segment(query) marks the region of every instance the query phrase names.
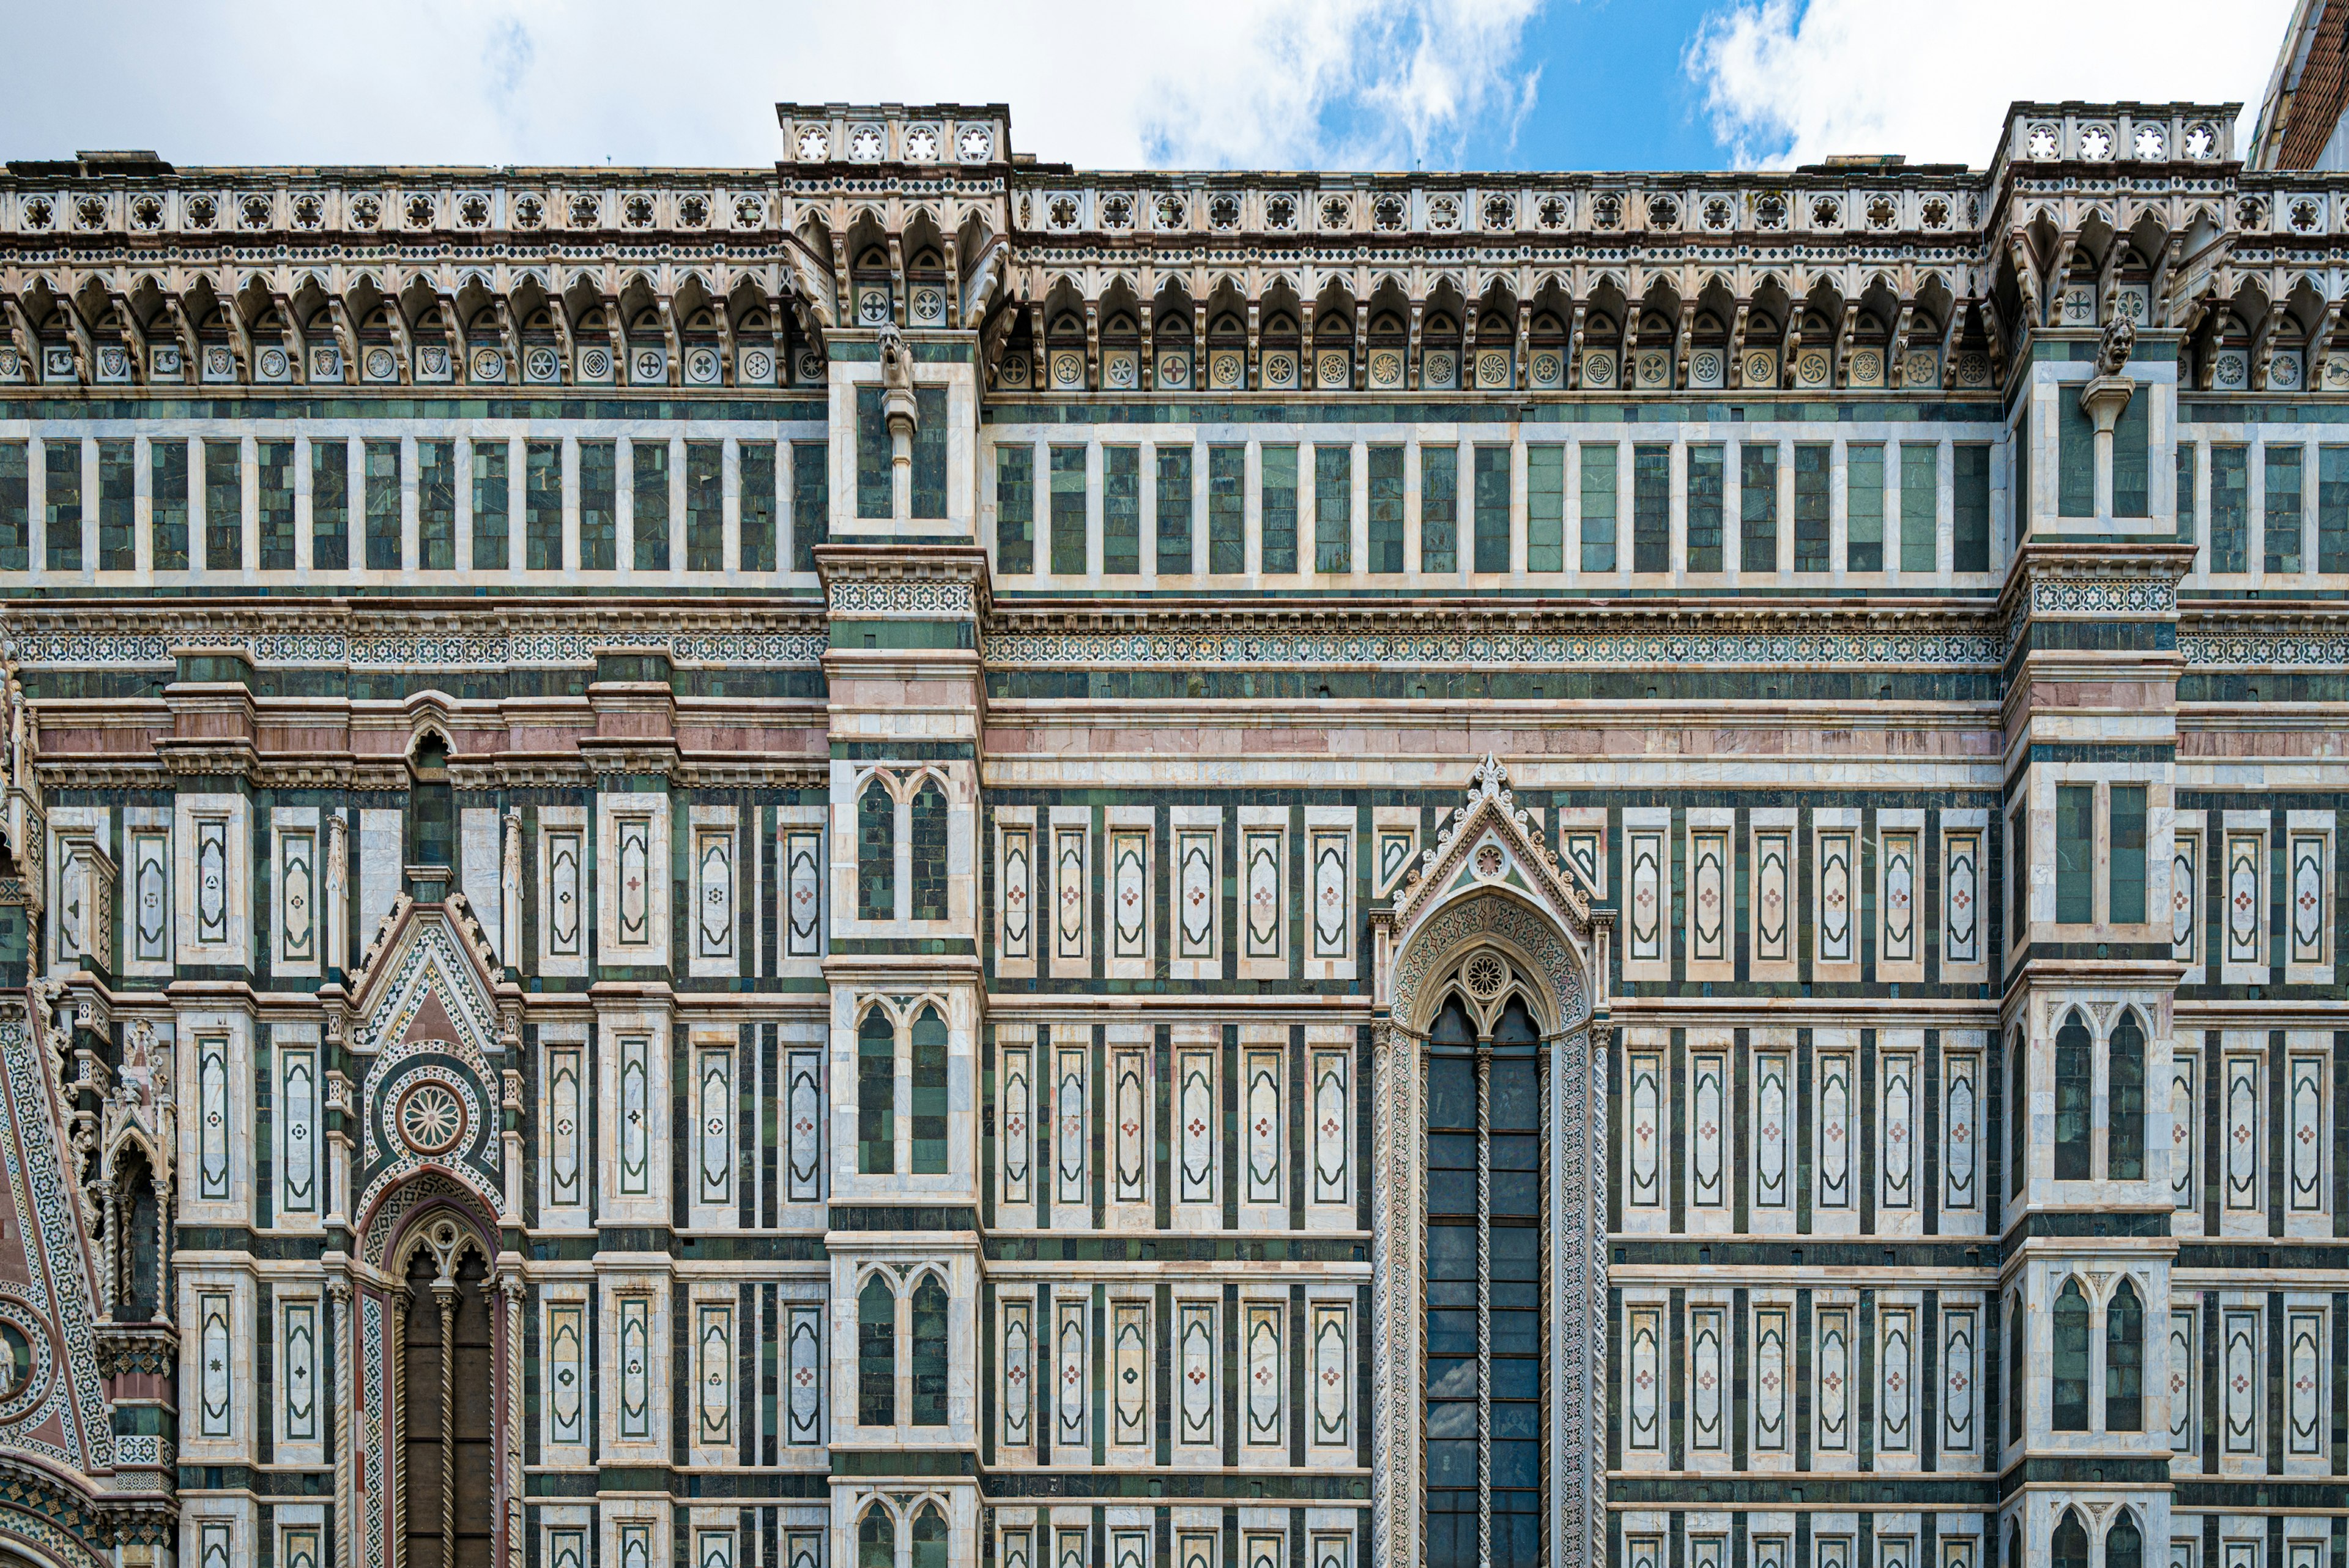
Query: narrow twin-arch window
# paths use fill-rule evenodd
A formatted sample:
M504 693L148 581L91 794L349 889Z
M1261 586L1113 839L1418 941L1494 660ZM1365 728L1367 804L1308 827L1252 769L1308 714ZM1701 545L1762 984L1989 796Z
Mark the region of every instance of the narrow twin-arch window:
M869 1277L858 1296L858 1421L863 1427L897 1426L897 1295L885 1277L877 1272ZM944 1427L947 1422L948 1298L936 1273L925 1272L913 1291L909 1313L910 1424L918 1427Z
M857 1088L859 1172L864 1175L897 1175L896 1026L887 1012L876 1004L859 1024ZM925 1004L906 1030L910 1056L910 1174L945 1174L947 1170L947 1107L948 1040L946 1022L934 1005Z
M2145 1173L2145 1036L2134 1012L2123 1011L2107 1042L2107 1128L2106 1180L2140 1180ZM2060 1180L2092 1180L2091 1106L2094 1071L2092 1037L2083 1012L2075 1008L2067 1012L2055 1038L2055 1122L2054 1178Z
M2105 1429L2115 1433L2142 1430L2143 1303L2132 1283L2125 1278L2116 1286L2105 1312ZM2057 1296L2053 1315L2053 1427L2059 1431L2089 1431L2091 1310L2077 1277L2067 1278Z
M2067 1509L2052 1539L2052 1562L2054 1568L2089 1568L2089 1538L2077 1511ZM2105 1537L2104 1568L2142 1568L2143 1539L2129 1511L2125 1508ZM2010 1533L2010 1561L2015 1556L2013 1537Z
M2106 808L2107 836L2105 855L2106 924L2143 924L2147 919L2147 793L2146 785L2116 784L2108 786ZM2056 790L2056 920L2060 925L2095 924L2096 785L2066 784Z
M859 1523L857 1568L897 1568L895 1557L897 1533L896 1521L886 1507L876 1502L866 1511ZM924 1503L915 1515L911 1533L911 1568L946 1568L948 1558L949 1532L944 1516L935 1504Z
M897 919L896 801L885 779L875 774L858 795L856 806L858 919L868 920ZM925 777L908 805L908 907L905 918L920 920L942 920L948 918L947 860L948 818L947 796L936 777Z

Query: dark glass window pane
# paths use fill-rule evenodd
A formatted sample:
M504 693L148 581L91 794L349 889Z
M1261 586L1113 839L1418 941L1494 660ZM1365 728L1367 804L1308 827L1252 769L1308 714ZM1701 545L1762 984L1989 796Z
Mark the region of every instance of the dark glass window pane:
M894 517L894 491L892 442L885 415L885 389L879 387L859 387L855 391L856 515L860 518L885 519Z
M1033 571L1033 448L1023 445L1007 445L997 448L997 569L1006 575L1026 575Z
M858 1108L859 1168L860 1174L893 1174L895 1170L895 1049L893 1030L887 1015L876 1007L860 1024L858 1034Z
M1194 450L1186 446L1161 446L1155 450L1155 571L1164 576L1189 575L1193 570Z
M2143 1312L2134 1287L2125 1279L2117 1287L2107 1307L2106 1345L2106 1428L2113 1432L2142 1430Z
M1610 572L1615 570L1619 516L1618 472L1618 450L1613 444L1582 443L1578 448L1580 474L1580 570L1586 572Z
M776 449L772 442L743 441L738 451L739 514L739 569L745 572L773 572L778 564L778 524Z
M581 441L578 446L579 464L578 548L581 571L616 570L617 555L616 446L614 441ZM662 519L665 529L667 511L663 506Z
M2107 1151L2108 1179L2115 1180L2140 1180L2145 1175L2145 1036L2133 1013L2125 1012L2114 1029L2108 1046L2108 1125Z
M1398 446L1374 446L1368 451L1370 570L1375 573L1401 573L1405 569L1404 539L1404 449Z
M1268 445L1260 449L1260 483L1261 571L1266 574L1294 574L1298 569L1298 459L1297 447Z
M829 539L829 492L828 447L823 442L801 442L792 445L792 531L793 570L809 572L815 570L815 547Z
M1884 476L1884 447L1877 443L1849 445L1847 453L1847 570L1855 573L1880 572L1883 567Z
M2090 1179L2090 1103L2092 1088L2092 1053L2090 1034L2080 1014L2074 1010L2058 1031L2055 1043L2054 1179L2061 1180L2086 1180Z
M894 1517L889 1514L885 1505L875 1503L866 1513L859 1524L857 1568L895 1568L895 1532ZM888 1418L881 1418L869 1424L890 1425ZM890 1400L894 1406L894 1382Z
M2123 1511L2107 1533L2105 1543L2105 1568L2142 1568L2142 1535L2127 1511ZM2108 1420L2108 1430L2138 1430L2142 1428L2137 1420L2125 1428Z
M1429 1355L1472 1355L1475 1353L1477 1337L1477 1315L1474 1311L1445 1310L1428 1312L1426 1351Z
M1420 569L1426 574L1450 574L1458 571L1457 541L1457 449L1453 447L1425 446L1421 449L1422 463L1421 488L1422 535Z
M1795 568L1799 573L1822 573L1830 569L1830 509L1831 447L1822 443L1803 443L1795 447L1794 490Z
M1990 447L1979 444L1962 444L1953 447L1953 571L1979 574L1990 570Z
M1431 1279L1475 1280L1476 1272L1476 1232L1472 1225L1430 1225L1427 1233L1427 1268Z
M370 571L398 571L404 568L404 543L400 494L400 450L398 441L369 441L363 443L366 565ZM207 566L214 562L211 539L211 508L208 502Z
M1775 444L1744 443L1740 446L1741 481L1740 571L1747 573L1771 573L1776 570L1777 462L1779 453Z
M1494 1488L1529 1488L1537 1486L1539 1480L1538 1442L1496 1440L1492 1444L1491 1483Z
M471 447L472 485L472 562L475 571L503 571L510 563L510 451L508 443L501 441L475 441Z
M2063 785L2057 789L2057 922L2066 924L2087 924L2093 920L2093 823L2095 790L2093 785Z
M1102 505L1103 554L1102 569L1104 575L1138 575L1141 569L1141 539L1139 448L1132 446L1106 446L1102 449L1103 486Z
M2195 543L2199 538L2199 500L2197 491L2197 449L2190 443L2180 441L2176 450L2176 473L2175 498L2177 520L2177 536L2181 542Z
M671 546L668 446L665 441L644 441L630 443L632 506L630 561L635 571L658 573L669 570Z
M2301 570L2302 545L2302 452L2297 446L2271 446L2265 448L2265 495L2263 541L2264 569L2269 573L2290 574Z
M1529 1129L1538 1127L1538 1100L1535 1063L1529 1059L1495 1060L1490 1067L1490 1126L1494 1130Z
M2219 446L2211 449L2209 571L2215 573L2241 573L2247 569L2248 531L2248 451L2241 446Z
M563 451L557 442L533 442L527 445L525 483L526 568L534 571L560 571L565 569L563 514Z
M2076 1279L2068 1279L2057 1299L2053 1315L2053 1426L2057 1431L2088 1429L2087 1406L2089 1311Z
M243 563L242 442L228 440L204 441L205 570L216 572L240 570ZM378 447L390 453L389 505L395 543L398 525L398 442L368 442L371 462ZM369 500L371 514L377 501L371 466Z
M2077 396L2056 398L2058 448L2058 516L2084 517L2094 516L2094 426L2089 414L2079 406Z
M859 1295L859 1424L868 1426L894 1426L895 1419L895 1300L888 1286L877 1274L870 1278ZM887 1514L877 1509L868 1514L862 1529L870 1532L874 1514L879 1514L889 1532L891 1557L878 1568L894 1568L894 1528L887 1526Z
M1478 1480L1477 1444L1475 1440L1430 1440L1427 1444L1427 1484L1431 1486L1474 1486ZM1473 1516L1468 1522L1473 1532L1475 1522Z
M44 442L46 493L44 514L44 536L47 569L53 571L77 571L81 567L83 515L80 441L54 440ZM226 445L231 454L233 467L237 442L206 442L208 453L213 447Z
M1527 447L1526 539L1526 571L1552 573L1564 570L1565 447L1558 445L1538 445Z
M27 445L21 442L0 442L0 570L26 570L29 568L29 486ZM174 444L158 441L151 449L160 472L164 453ZM179 448L184 486L184 446Z
M1539 1212L1539 1179L1536 1173L1495 1170L1490 1174L1488 1212L1495 1218L1537 1217Z
M1939 449L1934 443L1910 442L1900 445L1900 570L1905 574L1932 574L1938 569L1937 554Z
M419 567L429 570L455 569L456 509L456 476L454 442L426 441L418 442ZM268 531L264 484L263 528L264 566L267 566Z
M1662 573L1670 571L1670 497L1671 453L1670 447L1645 445L1634 448L1633 546L1635 573Z
M1477 1122L1473 1062L1462 1057L1432 1058L1429 1064L1429 1126L1474 1127Z
M911 1171L915 1174L945 1174L948 1168L947 1129L947 1033L945 1023L934 1008L925 1007L911 1028Z
M1245 572L1245 447L1220 446L1209 448L1209 572L1219 575L1237 575Z
M2026 1376L2025 1355L2025 1321L2018 1300L2010 1300L2006 1307L2008 1321L2007 1351L2004 1373L2006 1395L2006 1423L2005 1442L2012 1444L2023 1432L2022 1410Z
M189 519L190 484L188 447L184 441L158 441L150 444L150 524L153 567L158 570L185 570L189 565ZM317 513L316 480L314 476L314 530L322 531L331 524L335 534L331 555L314 535L314 567L339 570L347 565L344 539L347 514L347 491L338 489L329 501L330 515L323 519ZM334 481L342 484L347 472L347 446L340 441L313 447L320 474L331 458ZM5 476L5 458L0 458L0 476ZM5 478L0 478L0 493L5 493ZM5 502L0 502L0 514L5 514Z
M911 1568L947 1568L950 1541L945 1519L935 1505L925 1504L916 1517L913 1531ZM926 1419L923 1413L919 1337L916 1346L916 1425L946 1425L944 1399L944 1343L943 1296L941 1293L939 1335L939 1369L936 1375L940 1392L936 1420ZM920 1299L916 1296L916 1314L920 1312Z
M135 570L135 442L126 438L98 441L99 485L98 508L98 568L102 570ZM293 568L292 489L290 472L292 444L289 441L262 442L263 488L262 504L265 525L271 515L271 458L276 457L274 480L282 487L285 569ZM272 566L265 530L263 566Z
M909 806L911 919L943 920L947 919L947 805L944 790L934 778L925 780Z
M1688 448L1687 513L1687 570L1692 573L1717 573L1723 570L1723 512L1724 491L1724 449L1719 445L1694 445Z
M686 570L709 573L723 570L723 446L716 442L688 442L686 448L685 518Z
M1083 576L1087 571L1086 450L1079 446L1056 446L1050 449L1050 533L1051 573L1061 576Z
M2009 1195L2020 1193L2023 1182L2029 1119L2025 1085L2026 1061L2020 1030L2009 1034L2007 1043L2008 1088L2003 1108L2008 1134L2007 1176Z
M2146 919L2147 878L2147 788L2142 785L2115 784L2110 793L2108 919L2114 923L2141 924Z
M1447 1358L1431 1357L1426 1367L1427 1391L1430 1398L1474 1398L1477 1390L1477 1363L1474 1357Z
M2076 1511L2067 1511L2054 1533L2052 1544L2052 1568L2088 1568L2088 1542L2085 1531ZM2085 1415L2077 1428L2067 1428L2060 1418L2056 1423L2057 1429L2085 1429Z
M918 424L912 443L910 517L920 520L936 520L947 517L947 482L948 430L947 389L938 387L915 389Z
M1476 1207L1477 1185L1473 1168L1468 1170L1430 1170L1428 1177L1427 1211L1432 1214L1475 1214Z
M2151 400L2149 389L2147 396L2133 396L2116 421L2113 444L2113 511L2116 517L2142 518L2150 515L2148 487L2150 459L2149 410Z
M1510 506L1511 503L1510 449L1504 447L1481 445L1474 448L1475 523L1475 570L1481 573L1506 573L1510 568L1511 540Z
M1313 451L1315 503L1314 511L1315 571L1324 573L1341 573L1350 571L1351 505L1351 448L1344 445L1319 445Z
M2327 446L2319 448L2318 513L2318 570L2326 573L2349 572L2349 447ZM2190 462L2192 448L2183 446L2178 450L2182 472ZM2185 504L2185 493L2181 488L2181 511Z
M857 870L859 918L871 921L895 919L895 801L882 782L874 777L858 798L858 858Z

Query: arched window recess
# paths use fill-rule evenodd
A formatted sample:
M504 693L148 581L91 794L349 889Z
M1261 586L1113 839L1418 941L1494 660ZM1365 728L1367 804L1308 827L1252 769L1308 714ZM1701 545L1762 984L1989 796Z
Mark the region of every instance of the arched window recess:
M1533 1568L1544 1552L1541 1443L1549 1395L1540 1356L1547 1311L1540 1238L1546 1201L1544 999L1503 950L1481 946L1466 953L1435 988L1426 1030L1425 1478L1429 1568Z

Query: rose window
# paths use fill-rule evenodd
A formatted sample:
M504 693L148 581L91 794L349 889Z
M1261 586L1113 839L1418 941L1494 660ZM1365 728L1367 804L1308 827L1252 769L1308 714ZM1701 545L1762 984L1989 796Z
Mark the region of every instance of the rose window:
M465 1130L466 1114L462 1100L450 1085L437 1081L428 1081L412 1087L400 1097L395 1121L401 1138L418 1154L433 1155L445 1152L456 1145Z

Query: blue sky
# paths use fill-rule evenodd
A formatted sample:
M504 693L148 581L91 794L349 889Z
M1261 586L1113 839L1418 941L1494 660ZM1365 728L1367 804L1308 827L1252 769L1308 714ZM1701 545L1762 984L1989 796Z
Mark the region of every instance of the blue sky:
M1684 168L1786 165L1839 152L1903 151L1914 161L1986 162L2009 101L2023 98L2258 102L2292 0L1185 0L1174 13L1123 0L894 0L886 6L824 1L404 0L393 23L378 8L301 0L83 0L70 6L0 0L0 57L56 67L14 72L0 102L0 157L57 157L92 148L151 148L175 162L752 165L780 155L774 102L1009 101L1018 148L1084 166Z

